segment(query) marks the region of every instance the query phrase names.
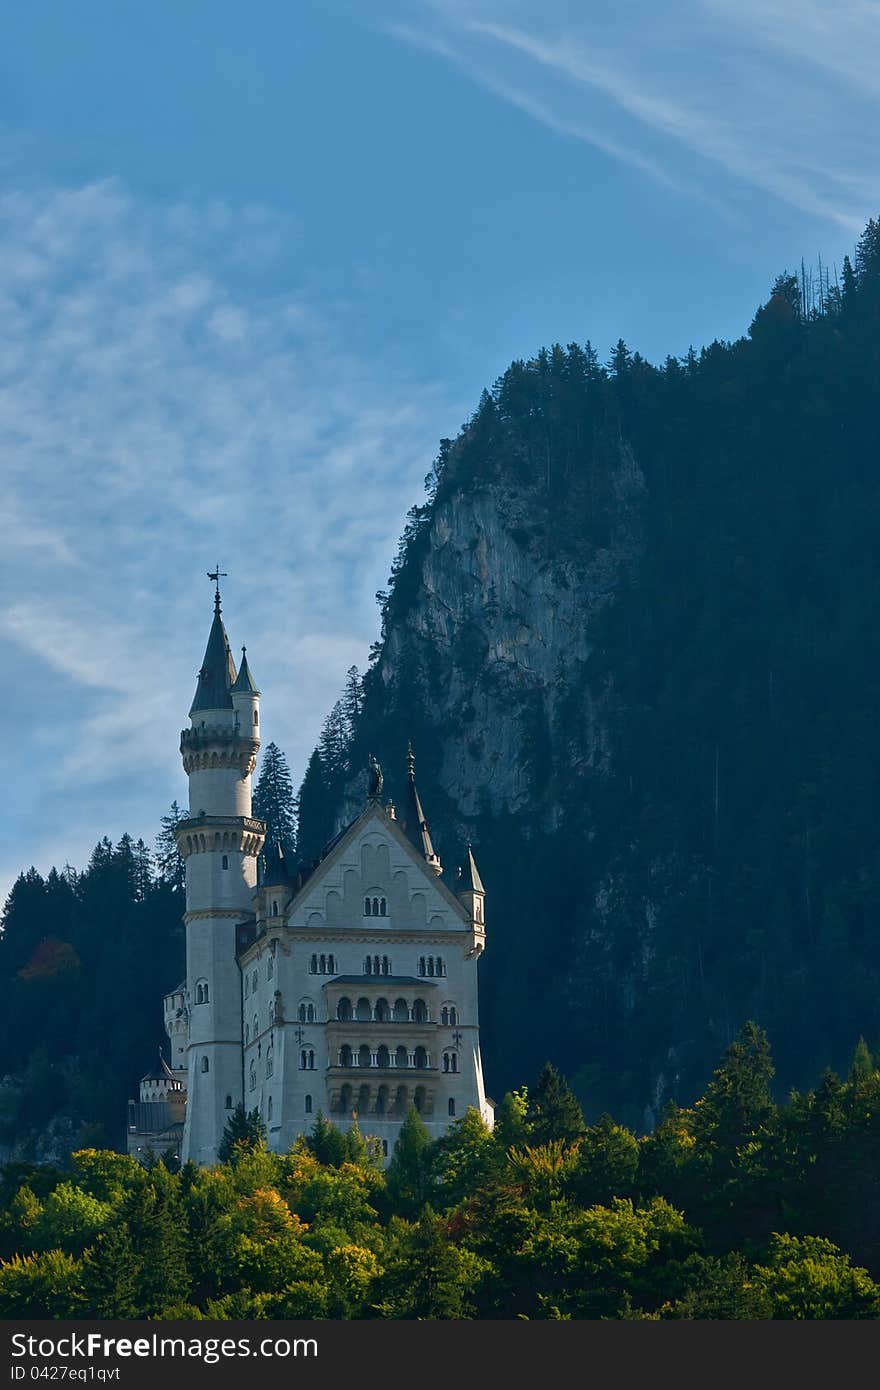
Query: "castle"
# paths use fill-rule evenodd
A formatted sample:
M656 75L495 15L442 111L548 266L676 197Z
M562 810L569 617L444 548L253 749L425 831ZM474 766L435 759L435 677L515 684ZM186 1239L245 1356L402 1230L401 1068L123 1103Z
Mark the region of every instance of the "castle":
M390 1155L407 1109L414 1105L434 1138L473 1105L491 1126L494 1110L484 1091L479 1041L477 965L485 943L484 890L470 847L454 884L446 883L417 791L412 750L408 757L405 805L382 804L382 770L372 762L367 804L311 864L287 865L280 845L265 845L266 825L251 815L251 779L260 743L260 697L244 652L237 671L222 618L218 574L213 622L180 750L189 782L189 816L175 828L186 873L186 980L164 998L164 1018L172 1052L141 1080L139 1101L129 1104L128 1147L131 1153L171 1151L202 1165L215 1162L225 1127L237 1105L261 1113L270 1149L283 1152L323 1114L343 1129L356 1121Z

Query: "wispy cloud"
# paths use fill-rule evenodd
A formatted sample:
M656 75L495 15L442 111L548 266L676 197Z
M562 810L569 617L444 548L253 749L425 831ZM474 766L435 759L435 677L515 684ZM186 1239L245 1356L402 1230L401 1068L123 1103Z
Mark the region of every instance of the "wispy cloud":
M407 506L417 499L437 438L449 431L449 405L432 384L382 379L341 345L341 331L302 291L264 298L260 286L269 258L295 251L296 228L262 209L149 205L112 182L75 189L9 193L0 199L0 456L3 470L0 627L8 668L18 672L21 738L14 757L33 759L3 847L0 890L31 857L78 861L101 832L151 833L170 796L186 797L176 749L210 622L210 589L204 573L218 557L229 572L224 603L233 643L245 642L265 692L265 725L300 771L349 663L362 660L377 625L370 594L383 584Z
M581 139L663 184L734 206L738 189L756 189L810 215L858 231L880 197L880 176L873 151L873 133L880 115L880 6L864 0L832 5L809 0L795 14L780 0L760 6L750 0L688 0L673 9L627 0L599 13L561 0L459 3L455 0L427 0L420 21L388 25L399 39L433 49L482 85L557 133Z

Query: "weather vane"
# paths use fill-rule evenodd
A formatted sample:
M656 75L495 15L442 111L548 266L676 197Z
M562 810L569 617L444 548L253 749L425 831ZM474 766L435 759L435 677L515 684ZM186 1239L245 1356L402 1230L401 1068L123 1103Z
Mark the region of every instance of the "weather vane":
M214 572L207 572L207 576L211 581L215 583L215 610L219 612L220 604L219 577L228 577L227 572L220 571L218 562Z

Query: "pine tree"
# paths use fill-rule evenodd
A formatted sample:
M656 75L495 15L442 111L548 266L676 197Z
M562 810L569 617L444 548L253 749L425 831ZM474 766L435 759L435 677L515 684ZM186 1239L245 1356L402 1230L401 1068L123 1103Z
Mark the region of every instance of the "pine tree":
M549 1060L543 1068L536 1087L529 1094L527 1117L533 1144L546 1144L553 1140L569 1141L576 1138L584 1132L586 1126L580 1105L565 1079Z
M266 1139L266 1128L258 1109L247 1112L240 1102L232 1112L226 1124L218 1150L218 1158L221 1163L234 1162L243 1152L250 1151Z
M855 1049L850 1070L850 1081L857 1086L871 1079L875 1071L874 1061L865 1041L864 1037L860 1037Z
M253 797L253 815L267 823L266 846L280 844L286 858L292 862L296 852L296 798L286 757L275 743L271 742L263 753L259 776Z
M174 799L167 815L163 816L160 821L160 829L156 838L156 862L158 872L162 879L181 892L185 890L185 865L178 849L175 828L183 820L187 818L187 814Z
M410 1106L402 1124L386 1174L388 1200L394 1213L410 1218L418 1216L427 1201L431 1188L431 1142L429 1132L414 1106Z

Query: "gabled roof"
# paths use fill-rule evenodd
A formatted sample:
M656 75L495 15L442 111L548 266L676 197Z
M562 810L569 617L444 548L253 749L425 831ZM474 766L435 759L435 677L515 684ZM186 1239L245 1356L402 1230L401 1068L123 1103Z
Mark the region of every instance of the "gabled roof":
M355 837L371 819L379 820L383 828L406 852L413 863L417 865L428 883L436 889L463 922L470 923L470 919L461 903L426 860L423 853L414 845L395 820L377 802L371 802L359 816L337 836L314 871L296 892L288 908L288 917L293 913L304 895L312 891L323 878Z
M233 709L230 690L238 677L222 618L218 593L215 597L214 616L202 665L199 672L197 688L190 710L190 715L205 710Z

